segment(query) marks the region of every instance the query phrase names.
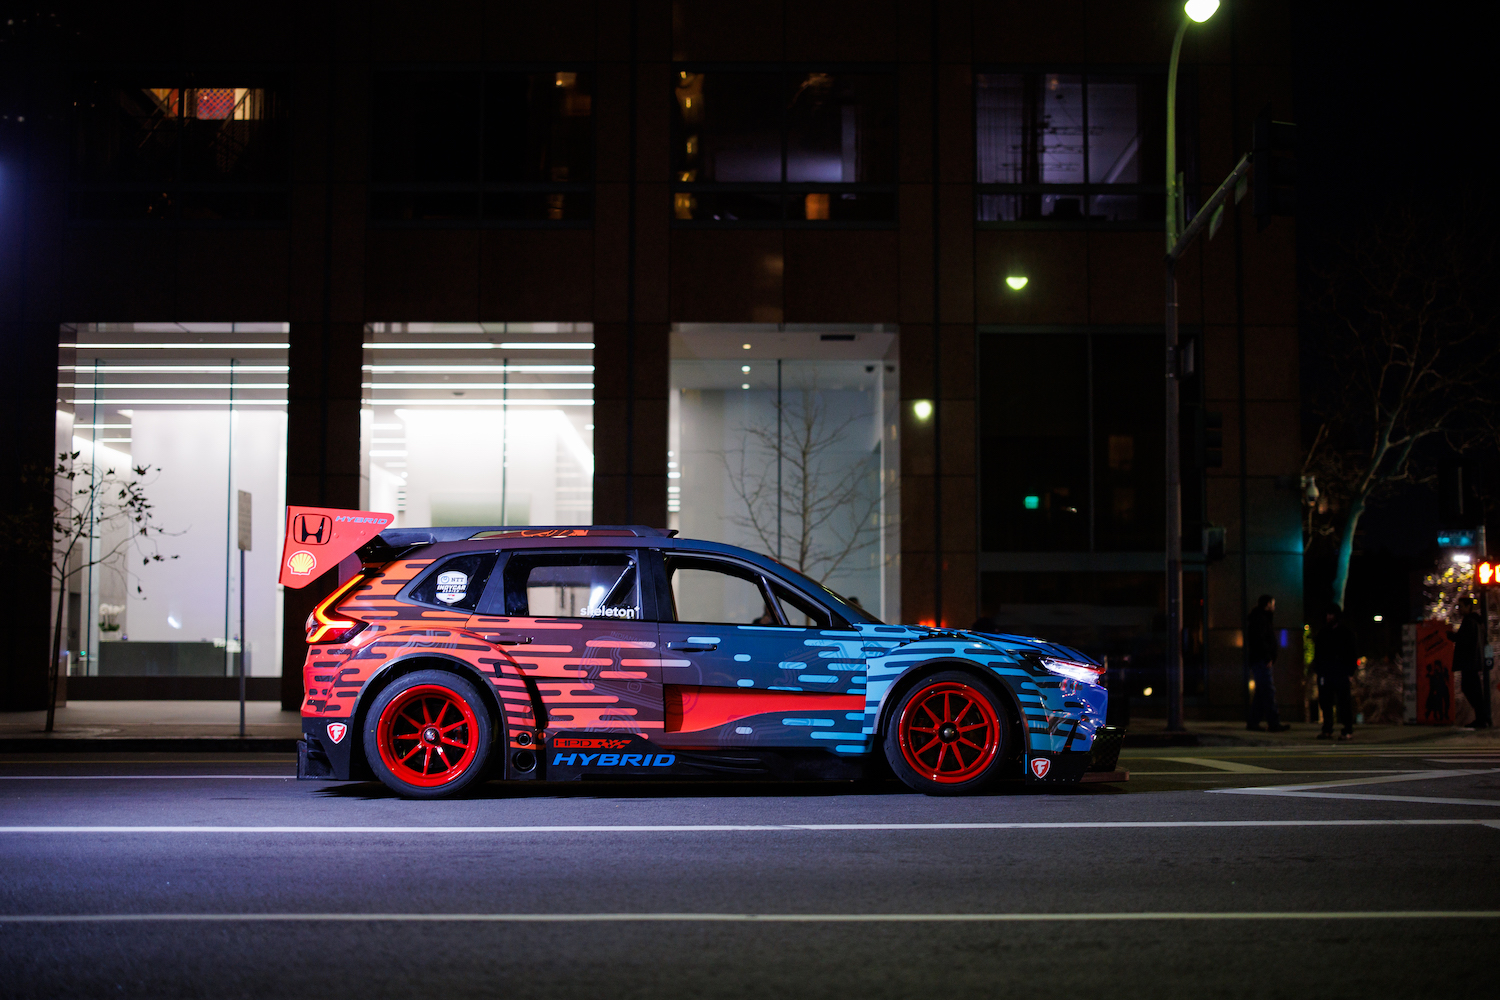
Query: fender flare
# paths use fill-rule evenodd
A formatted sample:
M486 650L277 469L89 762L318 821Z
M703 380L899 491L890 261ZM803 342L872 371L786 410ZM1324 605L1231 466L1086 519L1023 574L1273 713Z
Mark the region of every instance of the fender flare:
M367 678L361 688L350 718L350 726L362 735L352 749L364 767L370 766L364 755L363 742L364 725L369 707L382 690L399 677L430 664L432 669L445 669L474 683L492 716L497 729L494 741L495 751L503 773L509 770L508 756L509 734L517 729L516 719L506 708L489 677L467 660L437 649L416 649L387 662ZM516 680L525 682L517 670L510 668L496 673L514 674ZM532 701L531 685L527 685L528 701ZM537 709L533 704L533 719Z
M891 683L881 701L876 718L875 732L877 746L884 741L890 719L902 697L924 677L943 670L957 670L973 674L989 682L1000 692L1016 733L1017 751L1024 757L1028 745L1025 721L1017 696L1007 681L992 669L974 661L948 656L922 662L911 666Z

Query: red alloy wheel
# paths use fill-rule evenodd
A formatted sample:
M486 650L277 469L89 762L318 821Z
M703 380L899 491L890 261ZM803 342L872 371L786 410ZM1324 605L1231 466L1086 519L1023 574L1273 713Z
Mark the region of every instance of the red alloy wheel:
M443 686L429 684L412 687L394 698L381 713L377 726L378 747L382 761L395 777L411 785L429 788L444 785L462 776L474 761L478 724L474 712L459 694Z
M899 742L904 759L922 777L944 784L954 784L970 780L983 773L1000 749L1001 727L994 708L980 691L959 682L945 681L932 684L916 692L908 702L899 721Z

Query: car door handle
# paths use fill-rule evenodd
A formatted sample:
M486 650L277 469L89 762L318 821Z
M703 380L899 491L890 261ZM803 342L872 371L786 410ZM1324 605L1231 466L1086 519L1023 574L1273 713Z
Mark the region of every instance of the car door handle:
M667 642L667 648L675 651L692 652L702 652L713 651L717 649L717 645L704 644L691 642Z
M496 634L486 634L482 637L487 641L499 645L515 645L530 644L533 638L529 636L519 636Z

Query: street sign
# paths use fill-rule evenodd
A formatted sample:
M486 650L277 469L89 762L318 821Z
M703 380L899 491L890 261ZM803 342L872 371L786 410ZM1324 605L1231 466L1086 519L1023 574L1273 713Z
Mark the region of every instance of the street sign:
M252 520L251 516L252 500L252 493L241 490L238 493L238 548L242 551L252 551Z
M1437 537L1437 545L1444 547L1472 547L1475 543L1476 532L1472 529L1441 531Z

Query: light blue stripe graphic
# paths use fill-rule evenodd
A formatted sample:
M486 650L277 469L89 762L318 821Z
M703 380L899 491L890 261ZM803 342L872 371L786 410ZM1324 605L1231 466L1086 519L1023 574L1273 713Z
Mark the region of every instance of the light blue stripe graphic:
M734 660L737 662L747 662L751 660L751 655L742 653L734 655Z
M717 644L723 641L718 637L696 636L690 636L688 640L689 642L700 643L710 643Z
M754 687L754 679L742 678L737 680L737 686L742 687Z
M834 675L806 674L802 674L798 676L798 680L805 683L830 683L838 681L838 677Z
M789 727L826 727L835 725L834 720L830 719L814 718L783 718L782 724Z

